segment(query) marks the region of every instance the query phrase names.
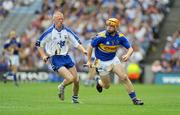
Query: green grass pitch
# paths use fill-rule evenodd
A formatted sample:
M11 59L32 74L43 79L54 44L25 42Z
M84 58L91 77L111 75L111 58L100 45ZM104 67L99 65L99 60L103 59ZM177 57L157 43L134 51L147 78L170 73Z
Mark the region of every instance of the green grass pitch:
M180 86L176 85L135 85L135 87L138 97L142 99L146 104L142 106L136 106L132 104L125 90L122 85L112 85L109 90L104 90L101 94L96 91L95 87L84 87L82 84L80 87L80 96L81 104L71 104L71 86L68 86L65 91L65 101L63 102L58 99L57 94L57 83L24 83L17 87L10 83L4 84L0 82L0 115L180 115Z

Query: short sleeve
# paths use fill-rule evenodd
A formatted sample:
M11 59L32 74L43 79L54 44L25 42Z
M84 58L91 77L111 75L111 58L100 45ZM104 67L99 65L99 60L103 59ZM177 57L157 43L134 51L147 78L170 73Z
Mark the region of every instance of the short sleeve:
M121 36L120 39L120 45L124 46L126 49L129 49L131 46L128 40L125 36Z
M96 47L102 42L102 38L97 36L96 37L92 39L91 44L92 47Z

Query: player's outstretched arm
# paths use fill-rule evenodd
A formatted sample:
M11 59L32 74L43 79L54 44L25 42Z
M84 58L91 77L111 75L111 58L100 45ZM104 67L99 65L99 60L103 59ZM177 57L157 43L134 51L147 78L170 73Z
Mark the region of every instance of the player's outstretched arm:
M88 58L86 65L90 67L92 66L91 57L93 49L94 48L90 45L88 48L87 56Z
M87 55L87 52L84 47L80 44L79 44L77 48L82 52L83 52L83 54Z
M48 54L47 56L43 48L42 47L38 47L38 52L39 50L40 55L44 62L47 62L49 57Z
M128 50L127 55L129 55L129 58L131 56L133 52L133 48L131 46Z
M132 54L133 52L133 48L131 47L129 48L128 49L128 50L126 54L122 56L122 61L126 62Z

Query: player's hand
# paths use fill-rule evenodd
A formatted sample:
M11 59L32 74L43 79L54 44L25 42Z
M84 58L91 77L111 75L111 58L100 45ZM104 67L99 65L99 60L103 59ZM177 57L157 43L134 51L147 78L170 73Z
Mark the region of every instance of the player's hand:
M48 56L44 56L43 59L44 62L47 63L49 58L51 57Z
M91 61L87 61L87 63L83 65L88 67L91 68L92 68L92 62Z
M122 57L122 61L126 62L129 58L130 56L126 54L127 55L123 55Z
M83 53L84 54L87 56L87 50L85 49L81 46L81 50Z
M87 51L85 50L83 52L87 57Z

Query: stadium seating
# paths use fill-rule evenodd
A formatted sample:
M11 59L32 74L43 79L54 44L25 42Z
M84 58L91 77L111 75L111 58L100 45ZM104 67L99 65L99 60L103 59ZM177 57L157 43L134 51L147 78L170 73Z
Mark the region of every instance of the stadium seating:
M23 48L25 49L23 53L23 57L21 59L22 64L21 69L25 69L40 68L46 67L42 62L38 56L38 54L35 49L33 44L39 36L51 23L50 19L52 14L55 10L60 10L64 13L65 19L65 24L75 31L79 35L82 42L84 46L88 46L92 37L98 32L104 29L105 26L104 21L109 17L115 17L119 19L121 23L119 29L130 41L135 49L136 49L134 54L131 59L131 61L136 62L143 60L151 42L159 38L158 33L159 25L165 17L165 13L168 13L169 11L168 1L146 0L148 1L136 0L127 0L119 1L111 0L113 1L103 0L89 0L88 2L82 1L68 1L63 0L60 2L57 0L44 0L38 4L42 4L41 10L36 11L34 15L33 21L29 24L27 28L23 28L23 32L20 37L24 45ZM86 61L80 52L76 50L72 49L70 53L74 58L74 60L77 64L78 71L83 71L82 64L86 62ZM119 51L117 55L122 55L123 51Z

